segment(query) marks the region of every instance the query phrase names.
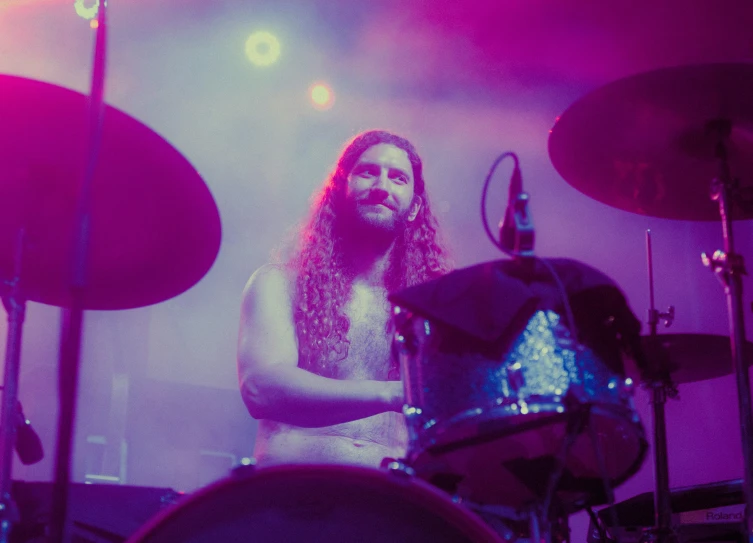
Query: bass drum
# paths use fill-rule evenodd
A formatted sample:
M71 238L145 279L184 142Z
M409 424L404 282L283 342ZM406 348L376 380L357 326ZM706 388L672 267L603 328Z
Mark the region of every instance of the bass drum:
M129 540L134 543L180 543L291 542L324 543L354 541L361 543L407 542L500 543L500 539L480 519L451 501L447 495L425 483L403 473L348 466L318 466L296 465L264 468L228 478L199 491L157 517Z

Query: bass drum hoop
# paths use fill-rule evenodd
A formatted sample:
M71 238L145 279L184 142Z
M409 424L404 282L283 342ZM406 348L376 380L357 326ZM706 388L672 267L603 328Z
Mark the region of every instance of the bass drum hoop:
M129 539L129 543L181 543L294 541L297 536L301 541L320 542L357 540L364 542L376 541L413 542L427 541L482 543L500 543L501 539L477 516L453 502L448 495L419 479L403 473L352 466L302 464L268 467L262 469L244 468L246 472L234 475L201 489L158 514ZM356 509L365 505L381 506L384 514ZM392 526L408 535L386 533ZM271 535L278 528L290 534ZM343 508L351 508L350 515L342 516Z

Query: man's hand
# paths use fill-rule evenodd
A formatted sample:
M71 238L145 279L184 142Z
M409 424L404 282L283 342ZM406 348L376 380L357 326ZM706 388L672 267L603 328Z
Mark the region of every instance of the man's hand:
M386 381L385 384L387 388L387 399L390 410L402 413L405 401L404 396L404 387L402 381Z

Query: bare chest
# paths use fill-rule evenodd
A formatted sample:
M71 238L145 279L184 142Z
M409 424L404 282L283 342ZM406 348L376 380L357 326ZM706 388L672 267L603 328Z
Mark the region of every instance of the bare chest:
M353 463L377 467L383 457L401 458L404 454L407 440L407 431L402 413L386 412L374 416L331 426L312 428L301 428L270 421L261 421L254 454L266 464L295 462L330 463ZM391 342L387 328L390 308L385 291L355 286L345 311L350 323L347 338L349 342L347 358L339 362L338 378L350 380L386 380L399 377L395 374L390 375L391 359Z
M350 323L348 334L349 347L347 359L341 362L340 378L349 379L365 379L388 380L391 365L390 348L391 343L387 328L390 307L384 290L377 290L355 286L346 310Z

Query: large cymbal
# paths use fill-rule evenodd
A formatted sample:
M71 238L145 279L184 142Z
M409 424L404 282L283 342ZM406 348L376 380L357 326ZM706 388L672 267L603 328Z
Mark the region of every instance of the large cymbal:
M674 383L686 383L707 380L733 373L730 340L729 336L722 336L706 334L659 334L657 338L660 346L664 348L668 356L671 377ZM745 341L744 356L749 365L753 359L753 343ZM650 336L641 337L645 349L650 352L651 342Z
M163 301L186 291L207 273L217 256L221 238L220 217L213 198L199 174L179 152L150 128L115 108L106 105L101 149L92 187L88 276L83 298L83 308L107 310L140 307ZM24 227L25 239L21 278L23 295L30 300L62 307L71 303L67 286L70 278L73 229L78 193L88 154L88 96L57 86L14 76L0 75L0 285L13 277L14 254L20 225Z
M708 123L719 120L732 123L727 145L732 176L739 178L743 187L753 187L753 63L694 65L663 69L624 78L597 89L571 105L556 122L549 137L549 153L554 166L567 182L590 197L617 208L650 216L698 221L719 220L718 204L709 199L711 181L719 173L719 162L715 157L718 136ZM732 216L735 220L753 218L753 205L745 211L735 207Z

